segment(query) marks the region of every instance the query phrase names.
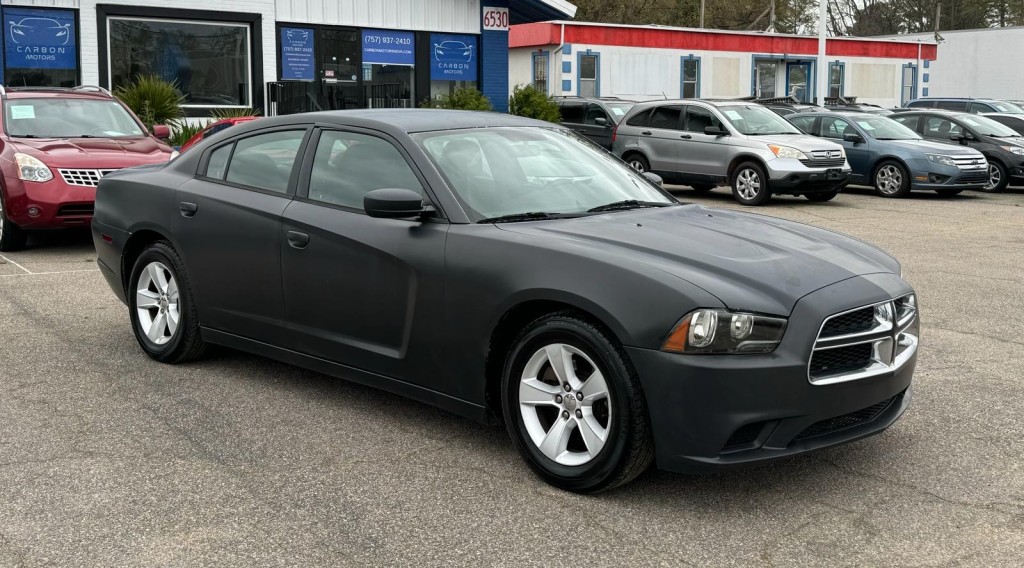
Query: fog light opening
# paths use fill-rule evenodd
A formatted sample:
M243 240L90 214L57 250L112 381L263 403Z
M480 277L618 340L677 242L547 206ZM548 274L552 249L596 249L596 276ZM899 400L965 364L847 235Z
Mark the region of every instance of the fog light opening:
M34 206L27 208L27 212L30 217L38 217L41 213L41 209L37 207Z

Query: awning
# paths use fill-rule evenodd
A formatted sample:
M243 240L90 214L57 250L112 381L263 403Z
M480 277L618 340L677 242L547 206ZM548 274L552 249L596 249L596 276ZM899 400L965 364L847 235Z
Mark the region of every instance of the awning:
M511 24L519 24L555 20L570 19L574 17L577 9L575 5L566 0L510 0L509 7Z

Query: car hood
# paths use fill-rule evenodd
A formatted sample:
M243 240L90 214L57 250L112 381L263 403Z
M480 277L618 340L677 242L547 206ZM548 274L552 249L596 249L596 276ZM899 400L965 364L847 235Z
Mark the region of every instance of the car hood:
M826 150L837 150L842 148L839 144L816 137L805 135L765 135L763 136L748 136L748 140L772 144L789 146L805 152L809 151Z
M926 140L879 140L881 142L912 151L933 152L945 155L958 155L981 156L981 154L978 150L965 146Z
M695 204L655 209L644 209L571 219L501 224L502 229L532 236L564 249L584 247L586 253L606 259L619 256L618 265L640 262L694 284L720 299L727 308L787 316L800 298L824 287L856 276L877 273L900 273L899 263L880 249L848 236L803 224L760 215L707 208Z
M172 151L169 146L150 137L136 138L85 138L63 139L51 138L37 139L13 138L13 144L18 151L35 156L51 167L110 168L119 168L167 161Z

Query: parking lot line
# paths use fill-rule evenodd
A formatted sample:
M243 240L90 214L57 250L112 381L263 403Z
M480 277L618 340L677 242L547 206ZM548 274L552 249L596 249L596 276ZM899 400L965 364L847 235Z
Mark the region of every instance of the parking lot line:
M0 259L2 259L8 263L9 263L24 271L28 275L33 273L18 263L7 257L3 255L0 255Z
M27 271L24 267L17 266L23 270L26 270L26 274L12 274L0 275L0 278L11 277L41 276L62 274L83 273L99 272L99 269L87 269L79 270L59 271L33 272Z

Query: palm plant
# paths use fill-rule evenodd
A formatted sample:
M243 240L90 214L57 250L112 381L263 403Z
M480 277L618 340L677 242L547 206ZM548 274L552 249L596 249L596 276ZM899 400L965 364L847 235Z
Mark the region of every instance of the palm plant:
M180 93L175 82L168 82L154 75L139 75L127 84L120 85L115 89L113 94L132 110L144 123L149 128L156 124L164 124L185 115L181 105L184 103L184 98Z

